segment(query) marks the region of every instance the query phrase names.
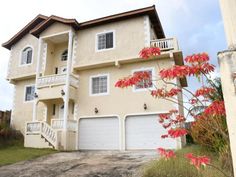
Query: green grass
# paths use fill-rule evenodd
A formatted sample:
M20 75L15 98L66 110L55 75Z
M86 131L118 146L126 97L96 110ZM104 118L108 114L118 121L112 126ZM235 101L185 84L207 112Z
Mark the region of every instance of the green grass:
M168 160L161 159L159 160L155 160L151 162L146 166L143 169L143 177L225 177L222 173L212 167L208 166L206 168L198 170L192 165L190 165L189 161L184 157L186 153L193 153L197 155L205 155L210 157L211 159L211 163L219 168L220 168L220 164L219 163L217 154L216 154L198 146L194 145L195 146L188 146L176 152L177 156L178 157ZM223 172L229 174L228 170Z
M7 165L21 161L34 159L35 158L46 155L58 152L52 149L42 149L28 148L24 148L22 143L17 141L13 143L10 144L12 145L7 145L0 148L0 166Z

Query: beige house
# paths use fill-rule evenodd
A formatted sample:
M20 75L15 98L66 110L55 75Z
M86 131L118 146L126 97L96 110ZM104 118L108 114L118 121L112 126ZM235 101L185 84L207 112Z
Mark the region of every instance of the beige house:
M48 16L39 15L35 18L7 42L2 45L11 51L7 79L15 86L14 99L11 122L12 126L24 134L26 147L46 148L50 147L67 150L121 150L154 149L158 147L171 148L180 148L183 143L180 139L161 139L160 136L166 132L158 122L158 115L167 112L171 109L176 108L183 112L182 108L164 100L154 99L150 94L150 89L155 89L152 85L148 87L141 83L133 88L123 89L115 88L116 81L135 72L150 71L154 77L160 69L169 67L175 64L183 65L182 51L179 49L176 38L166 38L154 5L146 8L135 10L80 23L73 19L67 19L55 16ZM156 46L161 48L161 55L149 60L143 60L139 58L139 51L145 47ZM184 87L187 86L186 80L174 81ZM180 104L182 96L181 94L178 98Z

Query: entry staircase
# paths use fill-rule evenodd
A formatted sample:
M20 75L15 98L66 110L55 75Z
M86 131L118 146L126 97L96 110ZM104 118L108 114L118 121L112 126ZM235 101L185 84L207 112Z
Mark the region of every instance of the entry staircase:
M63 130L63 120L61 119L52 119L51 124L51 125L44 121L37 121L27 122L26 125L26 129L25 136L30 135L40 135L42 139L43 139L48 143L49 147L51 147L55 149L60 149L60 139L59 132ZM72 131L77 131L77 121L75 120L68 120L67 123L67 130Z

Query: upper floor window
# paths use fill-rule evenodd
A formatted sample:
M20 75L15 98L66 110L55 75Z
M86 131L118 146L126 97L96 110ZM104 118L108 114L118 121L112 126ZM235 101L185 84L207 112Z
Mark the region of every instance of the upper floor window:
M26 86L25 91L25 101L28 102L26 101L30 101L34 100L35 90L35 86L34 85L32 86Z
M105 32L107 33L103 33L97 34L97 50L101 50L110 49L114 48L114 32Z
M31 47L27 47L22 51L21 58L21 65L30 64L32 63L32 59L33 55L32 56L33 52L33 49Z
M147 72L149 74L150 78L151 79L144 79L138 83L134 86L134 91L142 91L148 89L152 89L154 87L152 79L153 77L154 72L154 68L144 68L146 69L141 69L133 71L133 75L134 74L138 73L137 74L141 72Z
M91 77L90 84L90 91L91 93L89 94L94 95L104 95L108 94L108 84L109 80L108 82L109 79L107 74L104 75L94 76Z
M61 61L67 61L68 55L68 50L67 49L62 53L61 57Z

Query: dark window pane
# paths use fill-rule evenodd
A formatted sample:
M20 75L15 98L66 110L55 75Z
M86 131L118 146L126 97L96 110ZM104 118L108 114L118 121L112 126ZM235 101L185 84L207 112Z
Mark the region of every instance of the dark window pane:
M113 33L111 32L112 33L107 33L106 36L106 48L113 48Z
M32 49L28 50L27 55L27 63L26 61L27 64L31 63L32 59L32 50L30 50Z

